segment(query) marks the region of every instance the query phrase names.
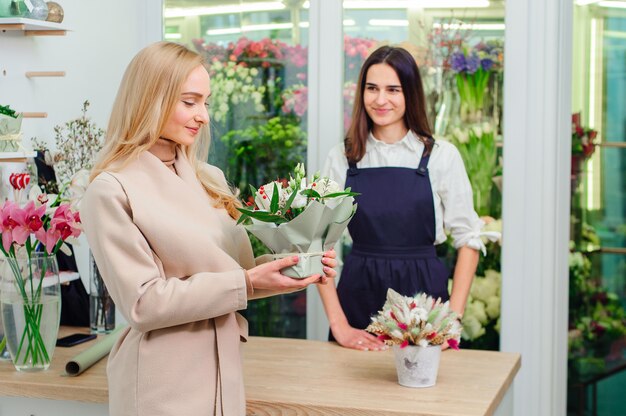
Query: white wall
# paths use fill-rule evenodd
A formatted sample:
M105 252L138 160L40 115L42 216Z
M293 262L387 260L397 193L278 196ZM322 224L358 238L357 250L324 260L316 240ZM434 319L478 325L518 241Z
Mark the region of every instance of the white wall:
M70 30L66 36L24 36L22 32L7 32L0 35L0 95L2 103L8 103L19 111L40 111L49 113L47 119L24 119L23 132L25 140L34 136L53 141L53 127L80 115L81 103L87 99L92 103L89 112L97 124L105 128L116 90L126 65L136 52L152 40L160 40L160 2L152 0L136 0L131 2L124 0L62 0L65 13L65 18L62 24ZM29 79L24 76L25 71L42 71L47 70L63 70L68 74L63 78L37 78ZM156 17L158 34L154 35L155 21L149 23L148 17Z
M130 59L143 47L151 42L161 40L162 4L159 0L60 0L66 14L62 25L70 30L66 36L24 36L23 32L12 32L0 33L0 104L9 104L18 111L33 112L48 112L48 117L44 119L24 119L22 126L24 143L28 146L33 136L46 140L53 148L54 138L53 127L78 117L84 100L89 100L91 104L88 114L100 127L105 128L119 82ZM25 71L66 71L66 76L62 78L25 78ZM87 278L87 245L83 243L77 250L77 258L82 278Z

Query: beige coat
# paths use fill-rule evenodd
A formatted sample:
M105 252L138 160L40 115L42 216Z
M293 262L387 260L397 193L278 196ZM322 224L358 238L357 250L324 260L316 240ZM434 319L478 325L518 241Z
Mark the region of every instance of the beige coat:
M245 403L239 344L247 335L247 321L234 311L245 309L247 302L245 277L243 270L254 266L250 244L244 229L236 226L225 210L215 208L183 154L178 152L175 165L178 176L151 153L145 152L119 172L100 174L90 185L81 204L81 215L88 241L99 268L117 306L131 327L123 333L111 352L108 363L109 403L111 416L166 416L245 415ZM213 175L224 181L221 170L207 165Z

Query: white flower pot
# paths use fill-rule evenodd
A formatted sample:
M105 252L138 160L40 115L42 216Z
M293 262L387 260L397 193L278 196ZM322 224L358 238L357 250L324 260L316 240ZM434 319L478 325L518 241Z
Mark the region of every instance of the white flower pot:
M424 347L412 345L401 348L397 345L393 347L399 384L408 387L430 387L435 385L437 377L441 353L441 346L432 346Z

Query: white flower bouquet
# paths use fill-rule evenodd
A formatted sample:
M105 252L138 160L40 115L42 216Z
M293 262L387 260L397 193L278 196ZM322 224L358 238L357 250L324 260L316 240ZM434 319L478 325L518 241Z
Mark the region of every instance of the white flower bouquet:
M442 302L441 299L436 299L423 293L418 294L412 297L403 296L390 288L387 293L387 299L381 311L375 316L371 318L371 323L366 330L377 335L380 340L391 346L397 345L401 348L411 345L426 347L430 345L440 345L446 342L452 349L458 349L462 328L455 312L450 309L449 302Z
M325 177L321 177L317 174L308 182L303 164L298 164L289 180L271 182L262 186L258 190L251 186L254 203L248 203L246 207L238 209L242 214L238 223L250 218L252 223L245 226L247 230L258 238L273 252L272 260L298 254L300 260L297 265L282 270L283 274L295 278L303 278L313 274L323 274L323 266L321 262L323 252L333 247L347 226L356 209L354 198L357 194L341 187L335 182Z

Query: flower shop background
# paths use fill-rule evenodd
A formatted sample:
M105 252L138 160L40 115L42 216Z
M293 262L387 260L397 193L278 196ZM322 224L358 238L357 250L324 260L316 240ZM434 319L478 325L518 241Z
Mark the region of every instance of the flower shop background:
M150 1L134 2L132 6L120 0L90 3L73 0L62 0L66 12L65 21L72 30L66 37L35 38L5 34L0 39L0 48L11 57L2 64L7 73L0 78L0 85L7 100L1 104L10 104L19 111L48 111L48 119L33 119L23 123L23 138L37 136L53 142L53 127L78 116L81 104L87 99L93 104L89 111L98 125L105 127L115 90L125 66L132 55L149 42L160 39L162 35L159 3ZM623 196L624 192L623 143L625 139L623 113L624 104L623 41L623 12L598 5L574 7L576 22L573 42L576 59L573 68L574 91L572 113L581 112L583 126L595 129L598 133L599 147L583 167L582 181L583 185L582 201L588 201L587 190L591 189L603 204L594 204L587 219L595 229L605 248L585 255L591 262L594 278L607 287L623 301L623 268L617 267L624 262L624 254L610 252L611 249L624 247L619 230L624 221ZM418 34L405 26L391 26L389 21L383 26L368 25L366 33L351 32L353 26L345 26L346 33L353 38L387 39L394 42L400 42ZM537 403L555 399L539 391L554 391L538 388L547 384L535 383L539 380L533 361L527 360L524 371L530 376L518 380L523 389L516 403ZM528 117L522 110L528 106L544 108L543 101L537 101L539 87L535 81L523 86L529 91L526 95L518 89L513 102L520 107L508 106L514 113L507 124L511 127L519 112ZM519 48L521 33L538 33L535 26L539 18L532 26L511 24L520 20L507 21L507 33L514 33L518 42L514 53L523 56L538 56L533 51L544 50L542 44L527 44L528 48ZM507 284L516 291L515 296L532 291L533 296L539 296L534 289L538 279L556 278L545 271L547 267L527 267L521 264L520 270L539 270L539 274L530 273L524 276L524 285L531 288L522 290L509 280ZM67 69L67 77L56 80L27 80L22 72L33 69L62 69ZM316 45L317 39L310 39L304 34L313 32L313 27L320 22L309 15L310 32L304 19L297 23L301 28L301 44L308 47L309 61L312 53L319 55ZM474 21L473 15L463 15L456 10L455 16L469 22L502 24L502 11L482 10L484 21ZM540 15L551 24L555 21L549 14L545 14L538 3L531 0L538 7L538 11L525 11L516 6L507 7L507 13L519 18ZM598 384L599 412L607 412L601 407L616 400L607 387L614 378L602 381ZM515 64L519 68L516 79L528 80L522 76L529 69L550 74L553 70L550 62L532 61L532 67ZM539 239L516 244L511 237L508 244L518 247L522 245L532 252L534 247L545 248L548 244ZM514 332L525 336L531 333L508 318L509 340ZM536 151L532 168L541 165L541 161L553 163L552 157ZM517 342L513 350L523 349L526 358L536 358L519 337L513 337ZM413 13L410 9L395 10L395 20L404 20ZM522 225L533 236L539 235L536 223L523 221ZM544 149L533 137L516 137L518 141ZM515 313L515 316L536 317L540 313L538 309ZM553 136L529 128L519 130L538 132L540 140L554 140ZM325 136L308 139L309 154L317 141L328 140ZM543 128L547 125L531 114L529 119ZM349 13L357 13L356 9L344 9L345 20L350 20ZM547 333L541 332L542 336L532 341L533 345L542 343ZM375 17L388 17L391 12L378 10ZM514 141L507 141L519 151L524 146ZM529 191L521 188L513 192L527 196ZM325 22L336 17L334 13L323 17ZM118 23L115 33L111 31L111 21ZM532 171L517 171L514 175L532 174ZM541 184L529 177L528 181L543 189ZM553 37L546 37L544 42L551 45ZM541 322L536 322L540 327L533 327L533 332L542 329ZM550 321L554 318L553 310L548 310ZM324 102L325 107L335 106L333 102ZM310 73L307 77L310 83L315 74ZM309 97L320 92L315 90L308 93ZM284 19L274 23L293 23ZM211 2L212 6L227 2ZM260 17L255 17L256 23L261 24ZM551 224L543 224L542 228L550 228ZM537 302L545 306L545 302L537 298ZM237 5L252 3L236 1ZM196 21L190 17L190 27ZM552 381L553 390L559 386ZM233 34L233 41L241 36ZM518 200L526 208L533 208ZM593 49L596 53L593 60L591 54ZM522 151L513 158L526 154ZM550 290L547 279L545 289ZM553 339L560 339L560 335L554 335ZM595 39L592 49L590 39ZM327 149L321 149L319 153L325 153ZM509 224L513 223L509 212ZM547 210L536 208L540 213ZM281 30L271 29L276 34ZM542 28L543 32L554 33ZM545 198L540 204L546 205ZM336 142L340 137L332 137ZM595 9L596 15L590 14ZM533 383L527 382L532 377ZM503 330L507 328L506 321Z
M165 2L165 38L184 42L217 62L212 66L214 87L219 93L219 108L214 108L214 162L222 166L233 183L241 185L279 178L296 162L306 160L308 95L308 11L306 2L286 2L285 7L272 11L253 10L254 2L237 2L250 8L228 19L210 10L204 15L185 16L179 8L185 2L173 0ZM436 139L453 141L461 152L472 183L476 210L487 221L487 230L501 230L502 108L504 13L504 2L491 2L488 9L459 8L443 10L356 6L345 1L343 13L344 60L343 87L344 126L349 122L356 79L361 63L372 49L384 43L400 44L412 51L422 71ZM604 214L587 206L589 188L599 196L599 164L595 176L589 174L595 147L601 140L598 131L582 125L587 119L589 86L577 78L590 78L574 69L575 113L585 110L572 118L572 209L570 279L570 375L593 368L594 359L585 357L617 342L623 337L624 269L619 240L613 239L613 247L601 249L592 219ZM463 347L499 349L500 287L500 242L488 244L488 255L481 259L464 319ZM304 294L260 302L249 310L253 333L305 337ZM593 6L576 6L577 24L589 26L593 9L606 14L607 9ZM453 266L455 252L449 245L439 247L440 255ZM584 67L590 58L582 52L578 58ZM226 3L204 1L208 9ZM601 148L615 151L617 146L605 145ZM596 188L585 185L586 181L595 181ZM607 225L619 234L621 227ZM570 377L571 388L579 381ZM574 38L576 44L589 40ZM619 215L608 222L621 221Z
M211 64L213 99L212 116L213 151L211 161L224 169L228 179L241 189L244 199L249 198L248 184L256 185L284 177L296 163L307 160L308 62L308 10L306 2L294 2L277 10L255 10L255 2L239 2L241 14L227 15L217 6L230 7L224 2L202 2L193 4L172 0L165 3L165 38L182 42L203 53ZM361 64L372 50L385 43L400 43L414 54L423 74L427 89L430 114L436 138L453 141L462 152L474 189L476 209L494 231L499 229L500 203L498 148L502 108L503 4L495 1L487 14L471 8L406 13L406 8L395 9L345 6L343 17L343 129L349 124L358 74ZM467 347L498 349L499 288L500 280L499 243L489 243L489 254L481 263L466 316L464 342ZM253 334L304 338L306 334L306 293L299 293L251 302L247 314ZM455 261L453 248L447 245L440 248L440 253L451 266ZM262 245L252 238L255 254L265 253Z

